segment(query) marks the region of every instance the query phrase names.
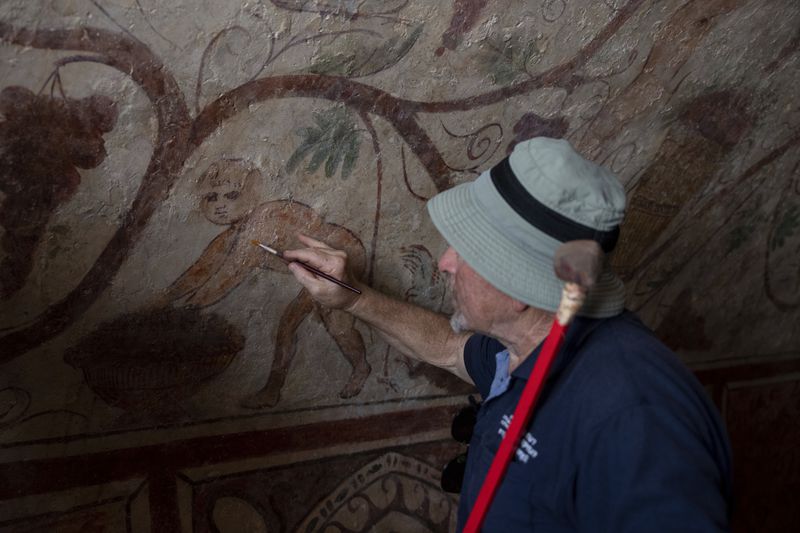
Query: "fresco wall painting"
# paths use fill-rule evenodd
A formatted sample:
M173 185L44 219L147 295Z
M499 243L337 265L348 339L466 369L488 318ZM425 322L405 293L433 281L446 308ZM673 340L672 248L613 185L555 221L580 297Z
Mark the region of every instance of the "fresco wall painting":
M696 372L724 413L735 448L741 498L754 503L737 514L737 531L780 530L799 518L787 495L798 485L798 403L800 291L800 96L797 83L800 7L789 0L454 1L450 2L265 0L244 3L69 0L38 2L9 1L0 6L3 81L0 93L0 422L0 531L452 531L457 498L438 487L439 470L464 448L449 437L449 423L472 390L448 374L407 359L346 313L321 308L296 284L283 263L250 244L255 239L286 250L303 232L346 250L359 277L400 298L446 313L449 308L447 281L435 268L443 244L424 212L427 197L474 177L507 155L519 141L540 135L569 139L579 151L617 172L628 190L629 210L618 248L610 259L628 285L628 303Z

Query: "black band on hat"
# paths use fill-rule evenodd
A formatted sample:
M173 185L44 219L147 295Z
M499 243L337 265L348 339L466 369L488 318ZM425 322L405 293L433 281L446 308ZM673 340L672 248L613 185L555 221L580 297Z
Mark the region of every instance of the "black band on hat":
M596 241L607 254L614 248L619 236L619 226L607 231L598 230L574 221L543 204L531 195L519 181L512 169L509 162L509 158L505 158L491 169L490 173L492 181L496 189L513 210L528 222L548 235L561 242L586 239Z

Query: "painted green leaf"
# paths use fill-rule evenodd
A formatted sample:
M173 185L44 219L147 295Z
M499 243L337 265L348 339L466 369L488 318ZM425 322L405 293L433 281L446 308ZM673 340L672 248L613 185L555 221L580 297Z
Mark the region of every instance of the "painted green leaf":
M354 54L343 54L323 54L308 70L313 73L326 75L351 77L351 73L356 59Z
M756 232L759 224L763 222L763 214L759 211L758 202L755 202L755 207L751 207L743 210L737 213L737 217L741 220L741 223L733 228L726 238L727 243L726 256L741 248L751 239Z
M753 234L755 230L755 226L751 224L745 224L736 227L731 233L728 238L728 247L726 255L735 251L745 244Z
M345 151L342 167L342 178L345 179L350 175L355 165L358 156L359 150L360 138L353 134L348 141L347 147Z
M332 177L341 165L341 178L346 179L352 171L357 160L360 144L360 137L354 120L350 112L343 105L325 111L313 113L314 126L301 128L295 132L301 138L301 142L287 161L286 168L289 173L294 172L303 160L309 158L308 164L306 168L308 172L315 172L324 164L324 172L327 177Z
M330 143L324 142L319 144L315 147L315 151L307 167L307 171L312 173L317 171L317 170L324 160L330 156L331 148Z
M305 143L300 145L290 157L286 165L287 172L293 173L301 161L309 154L312 149L314 145Z
M377 44L374 38L347 39L337 50L322 54L316 62L309 67L307 71L318 74L334 75L352 78L364 77L383 71L399 62L411 49L422 33L423 25L419 24L404 36L395 35Z
M329 178L333 176L340 163L342 159L344 154L344 150L337 150L328 157L325 166L325 175Z
M783 216L776 227L771 244L771 250L774 250L783 246L786 240L791 238L800 225L800 206L795 205L783 213Z
M534 40L525 41L522 37L518 36L506 39L488 38L482 43L480 61L494 83L498 85L506 85L512 83L520 77L529 75L528 68L529 63L541 54Z

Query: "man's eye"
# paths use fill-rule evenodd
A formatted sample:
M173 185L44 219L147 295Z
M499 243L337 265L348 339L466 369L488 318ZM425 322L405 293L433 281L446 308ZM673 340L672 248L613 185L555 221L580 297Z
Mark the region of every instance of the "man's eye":
M210 192L205 195L204 199L209 202L214 202L218 200L218 194L215 192Z
M238 191L230 191L224 195L225 198L230 200L234 200L238 198L240 196L240 192Z

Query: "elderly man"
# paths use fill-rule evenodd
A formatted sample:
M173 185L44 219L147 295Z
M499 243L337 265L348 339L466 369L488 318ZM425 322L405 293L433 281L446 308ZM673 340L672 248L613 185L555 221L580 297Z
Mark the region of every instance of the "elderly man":
M536 411L485 520L483 531L577 531L632 532L655 531L718 531L728 529L730 490L730 449L720 418L699 383L671 352L624 306L623 284L606 265L569 332L548 377ZM608 253L614 248L625 205L625 192L615 175L579 156L565 140L538 138L518 144L511 155L474 181L438 194L427 205L434 224L449 244L438 267L451 276L455 313L450 319L386 296L361 284L361 296L316 277L296 264L289 265L294 275L322 305L346 310L375 328L400 352L445 369L476 386L483 399L471 441L459 509L459 530L463 527L549 329L560 299L561 284L553 272L553 255L562 242L592 238ZM286 251L287 258L305 261L326 272L357 284L348 274L346 254L303 235L304 249Z

